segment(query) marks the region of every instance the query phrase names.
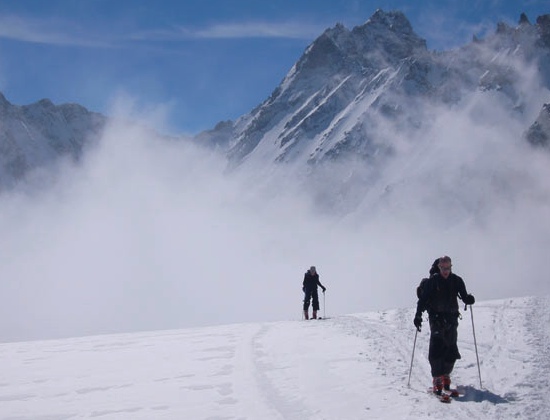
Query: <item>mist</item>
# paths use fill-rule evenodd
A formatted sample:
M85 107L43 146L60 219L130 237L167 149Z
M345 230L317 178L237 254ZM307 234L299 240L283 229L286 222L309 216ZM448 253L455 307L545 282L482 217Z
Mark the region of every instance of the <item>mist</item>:
M47 177L49 184L41 189L30 183L0 198L2 267L0 338L5 341L206 325L230 322L295 318L299 311L301 275L319 251L315 244L324 230L308 213L306 204L281 196L276 203L259 201L244 190L244 176L225 176L226 161L215 154L195 147L185 141L170 141L152 137L150 130L126 124L108 126L99 146L86 152L83 162L76 166L66 162Z
M453 258L453 270L465 280L468 290L481 300L550 293L548 276L540 267L550 248L550 157L546 150L532 149L521 137L549 94L533 80L526 87L530 100L522 113L512 112L499 94L473 94L452 109L427 108L431 121L420 130L404 137L380 122L381 137L391 138L392 156L374 166L363 163L327 165L303 180L296 177L304 171L300 164L254 171L251 166L227 173L225 158L188 141L159 139L141 126L115 122L107 128L99 144L88 150L79 164L64 162L40 175L40 189L31 181L0 197L0 341L11 341L177 328L230 323L301 319L303 273L311 265L315 265L328 292L321 296L322 314L331 315L414 306L416 286L436 257L446 254ZM339 194L340 201L352 200L345 212L328 210L319 198ZM146 117L126 108L114 114L143 121ZM347 179L347 194L341 195L341 180ZM147 122L159 127L159 114L147 111L157 120Z

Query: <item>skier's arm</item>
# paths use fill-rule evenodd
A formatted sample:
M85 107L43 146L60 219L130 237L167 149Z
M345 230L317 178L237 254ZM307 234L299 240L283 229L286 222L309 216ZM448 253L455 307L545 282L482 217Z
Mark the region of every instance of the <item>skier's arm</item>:
M422 313L427 309L427 305L429 294L428 292L429 288L429 281L427 280L421 283L420 293L419 294L417 303L417 307L415 315L413 322L418 331L421 331L422 319Z
M464 282L462 278L458 277L458 294L461 300L467 305L471 305L475 303L475 299L473 295L469 294L468 293Z
M430 293L430 288L431 284L429 279L423 279L419 287L419 292L417 288L418 299L416 315L421 316L423 311L427 310Z
M320 283L319 279L317 279L317 283L322 289L324 293L326 289L326 287L325 287Z
M420 298L417 302L416 316L421 316L422 314L426 308L425 304L423 303L421 299Z

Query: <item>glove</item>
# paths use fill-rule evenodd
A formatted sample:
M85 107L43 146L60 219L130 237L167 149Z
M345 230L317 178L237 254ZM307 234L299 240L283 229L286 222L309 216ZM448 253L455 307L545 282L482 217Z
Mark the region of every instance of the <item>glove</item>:
M325 286L322 290L324 294L326 290L326 287Z
M414 319L413 322L418 332L422 331L421 330L422 323L422 319L421 315L417 314Z
M475 303L475 299L473 295L469 294L463 298L463 302L467 305L473 305Z

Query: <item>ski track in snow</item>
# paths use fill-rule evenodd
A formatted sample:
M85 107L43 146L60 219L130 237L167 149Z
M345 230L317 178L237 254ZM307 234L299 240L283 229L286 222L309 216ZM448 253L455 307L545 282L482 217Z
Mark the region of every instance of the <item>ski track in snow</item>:
M479 382L470 311L465 311L459 327L459 348L462 355L453 372L453 383L465 387L465 395L449 404L442 404L426 392L431 380L427 356L429 335L427 320L417 337L410 388L407 384L415 332L412 322L414 308L338 316L322 320L227 325L214 327L45 341L0 344L2 371L0 378L0 420L135 419L195 419L214 420L247 419L299 420L310 419L424 419L428 418L479 419L550 419L550 406L544 398L550 382L549 342L550 338L550 298L544 297L480 302L473 307L478 351L480 357L482 388Z
M525 329L530 335L528 343L531 347L533 352L533 369L527 377L526 387L531 390L527 397L530 401L527 412L535 418L550 418L550 404L539 404L539 402L544 401L550 388L550 351L549 347L550 339L550 299L534 298L529 301L526 310Z

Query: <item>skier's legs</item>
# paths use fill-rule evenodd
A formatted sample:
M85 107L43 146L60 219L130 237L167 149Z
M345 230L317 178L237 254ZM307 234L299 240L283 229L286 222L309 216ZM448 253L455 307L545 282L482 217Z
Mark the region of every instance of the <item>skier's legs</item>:
M312 297L312 295L311 291L306 289L304 293L303 309L304 311L308 311L310 305L310 301Z
M450 386L450 375L454 368L456 360L461 358L457 345L457 331L458 323L456 319L449 319L445 317L438 317L434 319L430 319L430 325L431 333L430 338L429 359L433 377L443 377L444 386Z
M448 352L447 359L454 361L461 358L458 348L457 343L457 338L458 334L457 330L458 326L458 322L454 321L449 327L446 331L445 337L448 344Z
M435 320L430 319L430 340L428 357L431 368L432 377L439 377L445 374L445 365L444 367L446 351L446 346L441 325Z
M319 310L319 304L318 293L317 289L314 289L312 292L312 302L314 312Z
M443 367L443 374L449 378L448 381L450 385L450 375L454 367L456 360L461 358L458 348L457 343L457 332L458 322L452 322L449 326L444 332L444 334L446 345L446 349Z
M441 370L443 375L450 377L450 375L452 372L454 368L455 362L455 360L444 360L442 361Z

